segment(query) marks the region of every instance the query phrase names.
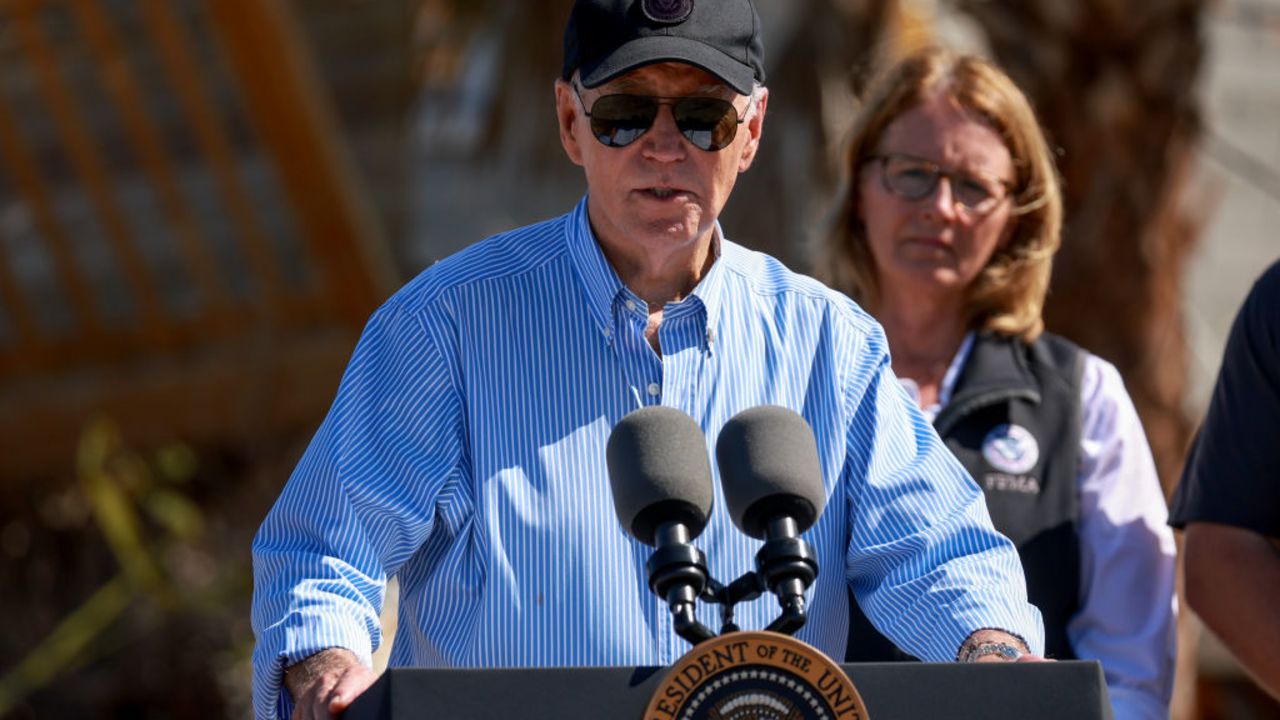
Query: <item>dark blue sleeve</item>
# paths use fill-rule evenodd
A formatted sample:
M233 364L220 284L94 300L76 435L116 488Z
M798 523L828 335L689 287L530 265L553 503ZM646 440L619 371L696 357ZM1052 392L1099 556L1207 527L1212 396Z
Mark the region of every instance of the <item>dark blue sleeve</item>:
M1223 362L1203 425L1194 444L1174 499L1170 522L1177 528L1198 520L1240 526L1273 537L1280 537L1280 262L1275 263L1257 281L1236 318L1228 340Z

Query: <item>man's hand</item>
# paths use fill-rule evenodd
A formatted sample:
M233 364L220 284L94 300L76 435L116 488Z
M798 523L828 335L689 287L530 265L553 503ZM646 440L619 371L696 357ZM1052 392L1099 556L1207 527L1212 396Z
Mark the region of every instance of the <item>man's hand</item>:
M1031 654L1025 642L1017 636L1001 630L986 628L973 632L962 644L957 656L960 662L1046 662L1045 658Z
M339 648L330 648L315 654L285 669L284 681L295 702L292 720L328 720L346 709L350 703L376 680L374 673L359 662L352 652Z

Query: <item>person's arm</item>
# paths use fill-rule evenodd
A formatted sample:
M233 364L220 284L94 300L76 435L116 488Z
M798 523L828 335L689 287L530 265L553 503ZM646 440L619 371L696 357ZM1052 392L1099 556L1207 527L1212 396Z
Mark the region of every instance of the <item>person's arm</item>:
M255 713L260 720L291 716L295 699L311 702L341 685L343 697L366 680L372 652L381 643L379 617L386 581L435 529L439 496L466 491L458 476L461 447L460 405L454 373L430 334L425 318L389 303L376 313L366 328L345 373L333 406L255 538L252 619L257 642L253 655ZM313 691L299 696L285 690L284 667L297 668L288 687ZM334 657L331 648L343 648L343 666L325 664ZM353 658L365 671L351 669ZM320 652L318 659L297 665ZM335 683L327 689L317 682Z
M1280 593L1280 550L1274 540L1242 528L1208 522L1189 522L1185 534L1186 594L1188 603L1204 622L1226 645L1255 680L1273 696L1280 700L1280 619L1276 606Z
M884 336L880 333L871 337L872 351L846 355L857 359L850 371L863 380L848 395L850 423L847 462L851 535L846 570L852 589L871 623L898 646L925 661L954 661L975 631L988 629L1038 655L1043 653L1043 628L1039 611L1027 602L1025 583L1019 558L1012 543L993 528L981 490L942 442L927 419L910 402L889 368L885 352L874 353Z
M1117 720L1157 720L1168 716L1176 659L1175 543L1167 523L1167 508L1147 440L1136 411L1115 368L1097 357L1087 356L1082 381L1081 455L1079 472L1080 606L1067 627L1067 636L1078 658L1100 660Z
M1276 598L1280 597L1280 558L1276 543L1280 533L1280 446L1275 429L1280 428L1280 265L1278 261L1256 282L1233 323L1206 416L1195 441L1174 498L1171 525L1185 529L1184 559L1186 597L1190 606L1239 659L1253 677L1273 695L1280 699L1280 617L1276 610Z

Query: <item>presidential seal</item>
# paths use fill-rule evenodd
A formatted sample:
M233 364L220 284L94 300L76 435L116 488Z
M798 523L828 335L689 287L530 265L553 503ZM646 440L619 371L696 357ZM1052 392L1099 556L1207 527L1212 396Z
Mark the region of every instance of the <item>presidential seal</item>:
M812 646L786 635L765 631L728 633L699 644L679 660L666 674L651 699L643 720L867 720L864 702L846 675L832 660Z

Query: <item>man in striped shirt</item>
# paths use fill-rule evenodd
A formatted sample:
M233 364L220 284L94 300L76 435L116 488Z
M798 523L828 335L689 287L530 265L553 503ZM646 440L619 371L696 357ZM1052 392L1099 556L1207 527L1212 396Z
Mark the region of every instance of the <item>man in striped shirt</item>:
M423 272L373 314L342 380L335 403L254 541L255 711L259 717L329 717L373 682L369 655L381 642L378 617L387 578L398 576L402 594L392 665L482 667L671 664L687 650L662 600L648 591L645 564L652 550L629 537L616 520L605 465L605 443L616 421L635 409L661 403L696 419L711 447L728 418L753 405L781 405L801 413L815 432L827 496L825 513L806 534L822 572L808 592L809 621L796 636L834 657L845 655L849 585L875 625L901 647L926 660L1003 660L1043 651L1039 613L1029 604L1016 551L991 525L980 492L892 377L883 332L851 300L725 238L716 220L739 174L749 169L758 147L767 105L758 17L749 0L578 0L566 31L564 73L554 86L560 138L570 160L584 168L588 191L577 207L563 217L489 238ZM718 487L713 514L696 544L706 553L711 576L727 581L750 569L759 544L734 529ZM735 608L742 628L763 629L777 613L776 600L763 597ZM703 607L698 619L712 626L714 608Z

